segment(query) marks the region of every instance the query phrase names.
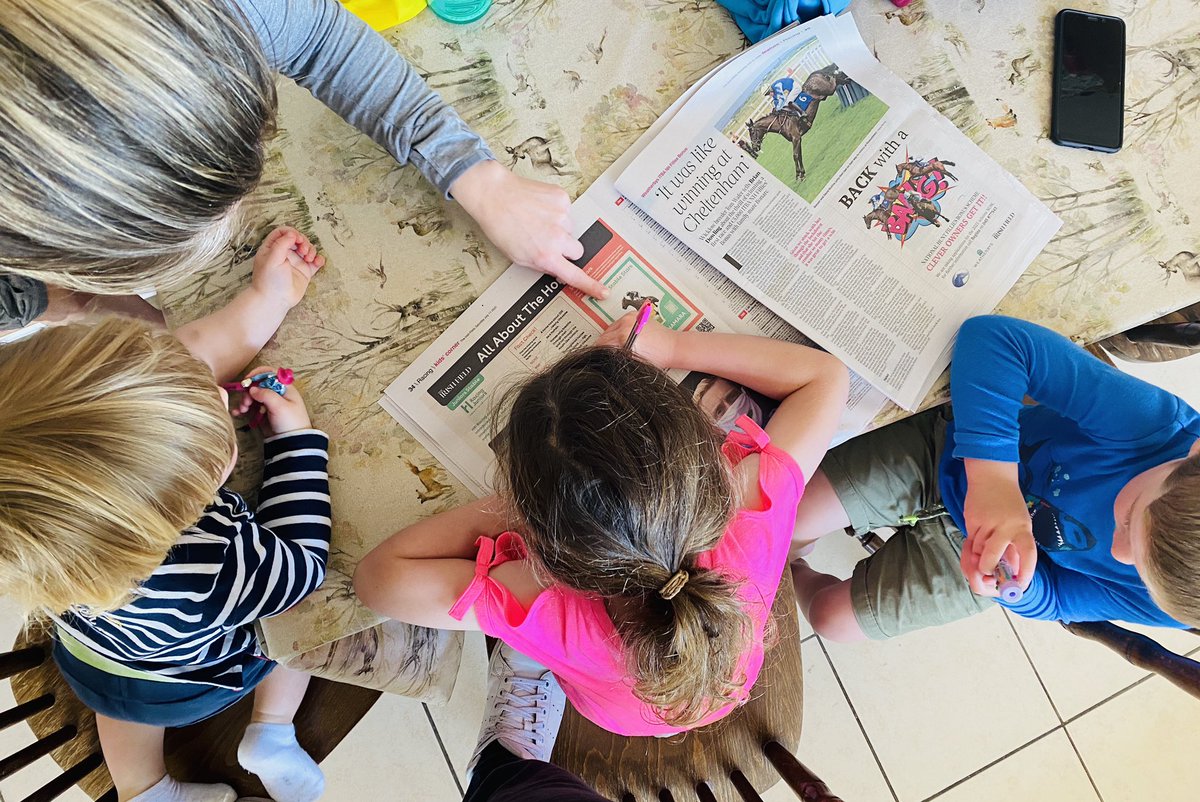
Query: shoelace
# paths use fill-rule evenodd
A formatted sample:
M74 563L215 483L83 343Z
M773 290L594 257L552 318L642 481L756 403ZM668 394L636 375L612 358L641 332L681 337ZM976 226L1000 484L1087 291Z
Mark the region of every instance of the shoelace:
M512 738L531 752L536 751L541 744L543 731L546 722L544 716L530 715L531 709L535 711L539 704L547 702L549 698L549 681L545 680L516 676L508 676L499 702L494 707L501 714L496 723L496 730L502 730L505 736Z

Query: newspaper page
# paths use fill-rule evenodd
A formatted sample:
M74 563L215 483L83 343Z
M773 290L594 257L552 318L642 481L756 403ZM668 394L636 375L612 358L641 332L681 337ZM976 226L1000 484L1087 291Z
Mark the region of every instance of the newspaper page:
M612 180L669 119L670 111L572 205L572 217L586 253L575 263L612 290L606 301L589 298L549 277L513 265L387 388L380 404L477 496L490 492L494 455L491 444L496 406L506 390L573 350L593 342L612 321L639 307L646 297L655 300L658 322L675 330L720 331L768 336L809 344L809 340L712 267L618 193ZM743 413L762 423L778 403L720 377L674 370L670 375L691 392L699 405L727 432ZM887 400L864 379L852 375L850 401L834 443L861 433Z
M850 16L824 17L780 32L722 65L698 88L616 179L616 189L759 301L829 350L907 410L915 410L949 360L954 336L964 319L991 311L1062 224L1049 209L869 54Z

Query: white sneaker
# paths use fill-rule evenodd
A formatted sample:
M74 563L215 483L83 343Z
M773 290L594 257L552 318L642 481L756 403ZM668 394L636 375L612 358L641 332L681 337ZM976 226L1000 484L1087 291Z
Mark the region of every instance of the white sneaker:
M565 708L566 697L550 670L501 642L495 649L489 662L488 698L478 742L473 756L468 765L468 776L472 773L484 749L494 741L498 741L513 754L526 759L549 761L558 734Z

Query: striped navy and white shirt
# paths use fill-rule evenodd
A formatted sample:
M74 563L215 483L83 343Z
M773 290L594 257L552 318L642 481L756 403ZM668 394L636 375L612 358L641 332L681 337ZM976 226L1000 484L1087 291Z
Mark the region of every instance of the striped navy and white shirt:
M94 616L75 611L63 614L56 623L86 647L112 661L168 679L204 683L240 691L243 669L263 656L252 622L286 611L316 589L324 579L331 532L327 436L318 430L300 430L265 439L263 479L257 512L249 510L240 495L222 487L199 521L184 531L165 561L137 591L135 600L119 609Z

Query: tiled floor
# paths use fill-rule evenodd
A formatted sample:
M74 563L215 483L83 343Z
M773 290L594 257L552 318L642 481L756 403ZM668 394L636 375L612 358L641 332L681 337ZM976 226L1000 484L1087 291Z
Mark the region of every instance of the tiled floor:
M1054 624L1013 618L997 609L969 621L885 643L848 646L825 643L810 634L804 639L805 709L800 757L848 802L973 802L1016 799L1040 802L1191 802L1200 796L1200 704L1166 682L1135 669L1103 647L1072 636ZM471 637L456 691L448 707L430 708L386 695L325 763L329 802L436 802L460 798L464 768L473 747L484 696L483 638ZM1200 406L1200 357L1149 371L1149 376ZM813 557L818 566L845 575L863 552L848 537L822 543ZM17 800L55 771L45 759L29 775L0 783L1 799ZM1200 650L1200 637L1158 630L1151 633L1171 649L1191 653ZM0 734L3 753L33 740L21 724ZM0 640L9 644L17 626L14 616L0 612ZM795 799L779 785L765 795L767 802ZM6 683L0 683L0 708L12 704ZM75 789L61 799L82 802Z

